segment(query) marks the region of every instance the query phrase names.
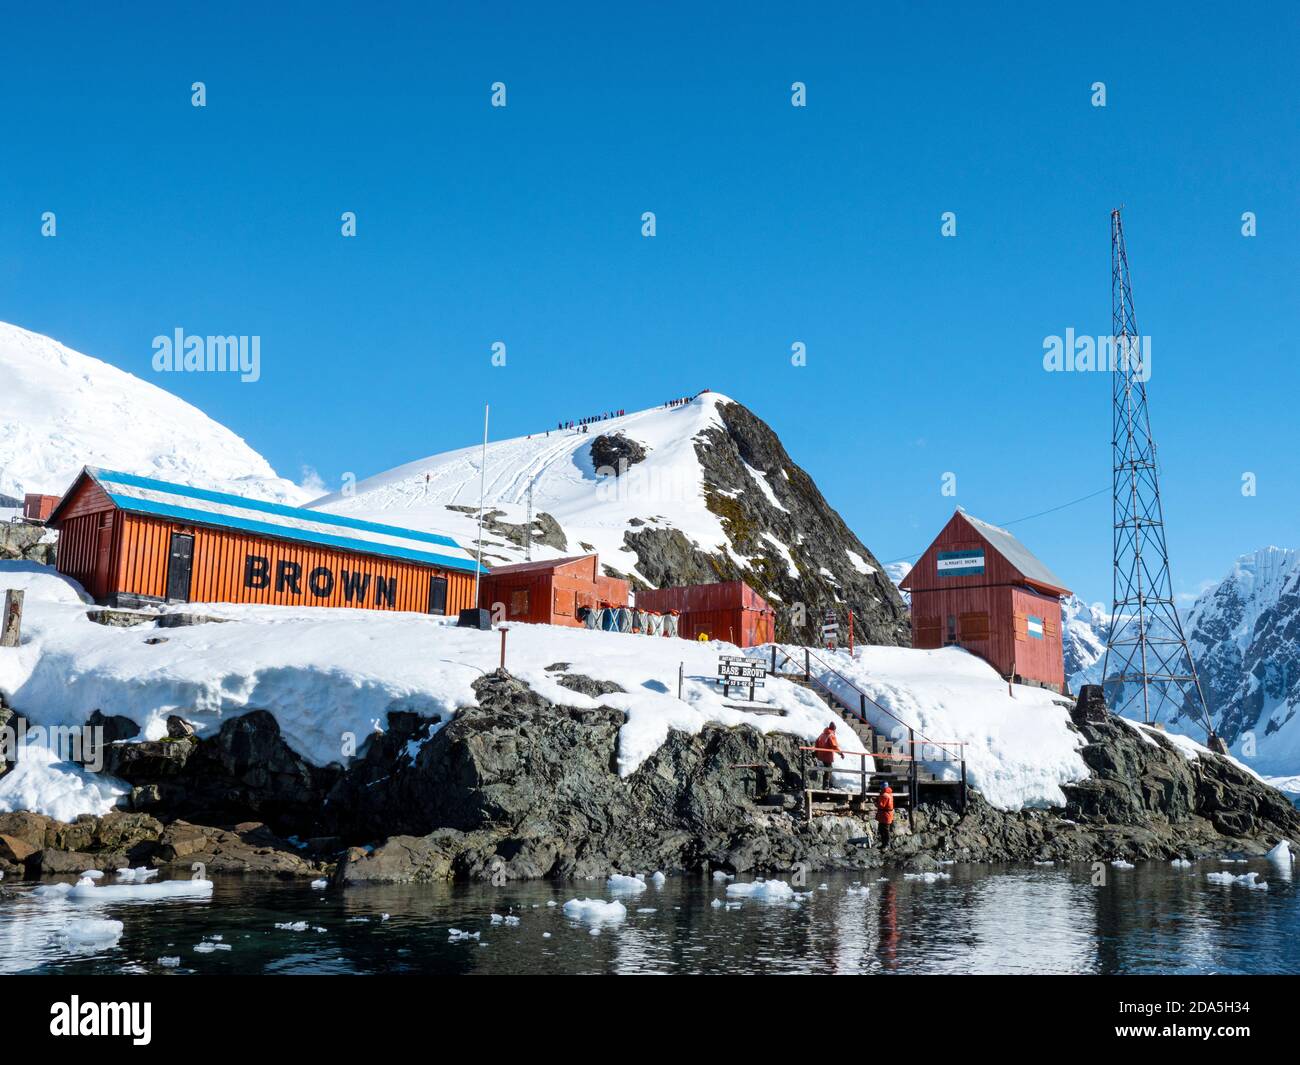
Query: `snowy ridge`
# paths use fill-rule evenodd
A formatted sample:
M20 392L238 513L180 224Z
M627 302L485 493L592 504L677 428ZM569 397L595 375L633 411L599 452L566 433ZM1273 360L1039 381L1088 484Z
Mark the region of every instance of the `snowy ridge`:
M722 427L716 406L732 401L717 393L705 393L685 405L639 411L589 424L587 432L554 429L522 437L489 442L487 446L485 504L504 513L503 522L524 524L530 487L534 514L547 513L557 520L567 538L567 547L534 545L533 559L557 558L591 549L599 553L601 562L623 573L636 573L636 555L622 539L632 520L678 529L706 551L727 551L730 545L719 518L707 509L702 486L705 478L695 451L695 438L708 427ZM312 502L310 507L417 529L447 532L463 543L475 542L482 448L473 446L420 459L359 482L351 493L333 493ZM648 455L616 478L598 478L591 445L601 435L620 434L643 446ZM495 563L523 561L523 548L488 535L484 561ZM756 474L756 488L771 493L767 480Z
M63 494L84 465L98 465L175 482L295 504L304 502L312 493L277 475L269 463L238 436L180 398L103 361L72 350L50 338L0 322L0 495L21 499L24 493Z

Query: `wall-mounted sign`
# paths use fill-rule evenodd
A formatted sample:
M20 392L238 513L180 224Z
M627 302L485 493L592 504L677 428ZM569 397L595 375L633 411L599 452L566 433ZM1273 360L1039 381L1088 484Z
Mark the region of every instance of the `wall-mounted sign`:
M1044 639L1044 623L1043 618L1031 615L1027 615L1027 631L1030 638Z
M939 551L937 557L937 576L957 576L980 575L984 573L985 557L983 548L951 551Z

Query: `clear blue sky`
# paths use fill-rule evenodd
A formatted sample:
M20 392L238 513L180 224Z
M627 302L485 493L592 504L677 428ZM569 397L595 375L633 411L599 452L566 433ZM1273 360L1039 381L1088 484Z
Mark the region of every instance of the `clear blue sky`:
M494 405L494 435L519 435L596 409L642 407L708 386L743 401L776 428L791 453L882 561L920 552L957 503L994 522L1034 513L1109 486L1109 379L1043 372L1044 336L1109 332L1109 209L1124 202L1139 325L1153 342L1152 402L1178 592L1222 575L1236 555L1271 542L1300 547L1296 416L1300 197L1295 4L806 4L486 5L43 5L40 15L10 9L0 35L0 318L42 332L174 390L241 434L288 477L314 466L329 485L476 440L485 399ZM1021 537L1087 599L1110 598L1109 495L1014 526ZM175 329L262 337L261 382L150 373L151 338ZM341 212L356 211L359 236L340 237ZM57 212L58 237L41 238L41 212ZM507 83L508 107L490 107L490 84ZM490 367L490 344L507 343L508 367ZM942 212L957 212L958 236L940 237ZM658 236L640 236L642 211L657 213ZM190 84L206 82L207 108L191 107ZM807 83L807 108L790 106L793 81ZM1240 235L1242 212L1257 213L1258 237ZM790 367L792 342L807 344L808 366ZM1092 82L1106 82L1107 107L1090 106ZM955 500L939 492L946 471L958 475ZM1258 475L1258 495L1241 495L1244 471Z

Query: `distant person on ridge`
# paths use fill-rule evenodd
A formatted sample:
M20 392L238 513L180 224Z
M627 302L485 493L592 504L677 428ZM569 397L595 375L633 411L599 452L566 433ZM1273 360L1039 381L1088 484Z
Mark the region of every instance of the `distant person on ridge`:
M833 787L833 764L835 759L842 756L836 733L836 724L831 721L816 740L814 754L817 760L821 762L823 767L824 787L829 790Z
M882 849L887 849L890 842L891 827L894 819L894 799L891 786L886 783L877 801L876 816Z

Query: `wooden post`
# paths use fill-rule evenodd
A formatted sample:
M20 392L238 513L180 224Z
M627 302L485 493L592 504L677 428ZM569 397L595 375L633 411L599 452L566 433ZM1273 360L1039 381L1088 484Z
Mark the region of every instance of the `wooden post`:
M809 649L805 647L805 673L804 677L805 681L809 681L811 678L810 661L810 654Z
M909 746L911 757L909 773L909 812L913 811L917 802L918 778L918 770L916 756L915 730L909 727Z
M771 657L771 673L774 674L777 672L777 648L775 643L773 643Z
M500 669L504 671L506 666L506 637L508 629L505 625L500 628L501 641L500 658Z
M966 761L964 751L965 744L961 744L961 786L960 790L961 800L961 812L964 814L967 808L967 772Z
M683 696L684 674L684 662L679 664L678 700L681 700Z
M4 599L3 613L0 617L0 647L18 647L21 639L21 628L24 594L23 590L7 590Z

